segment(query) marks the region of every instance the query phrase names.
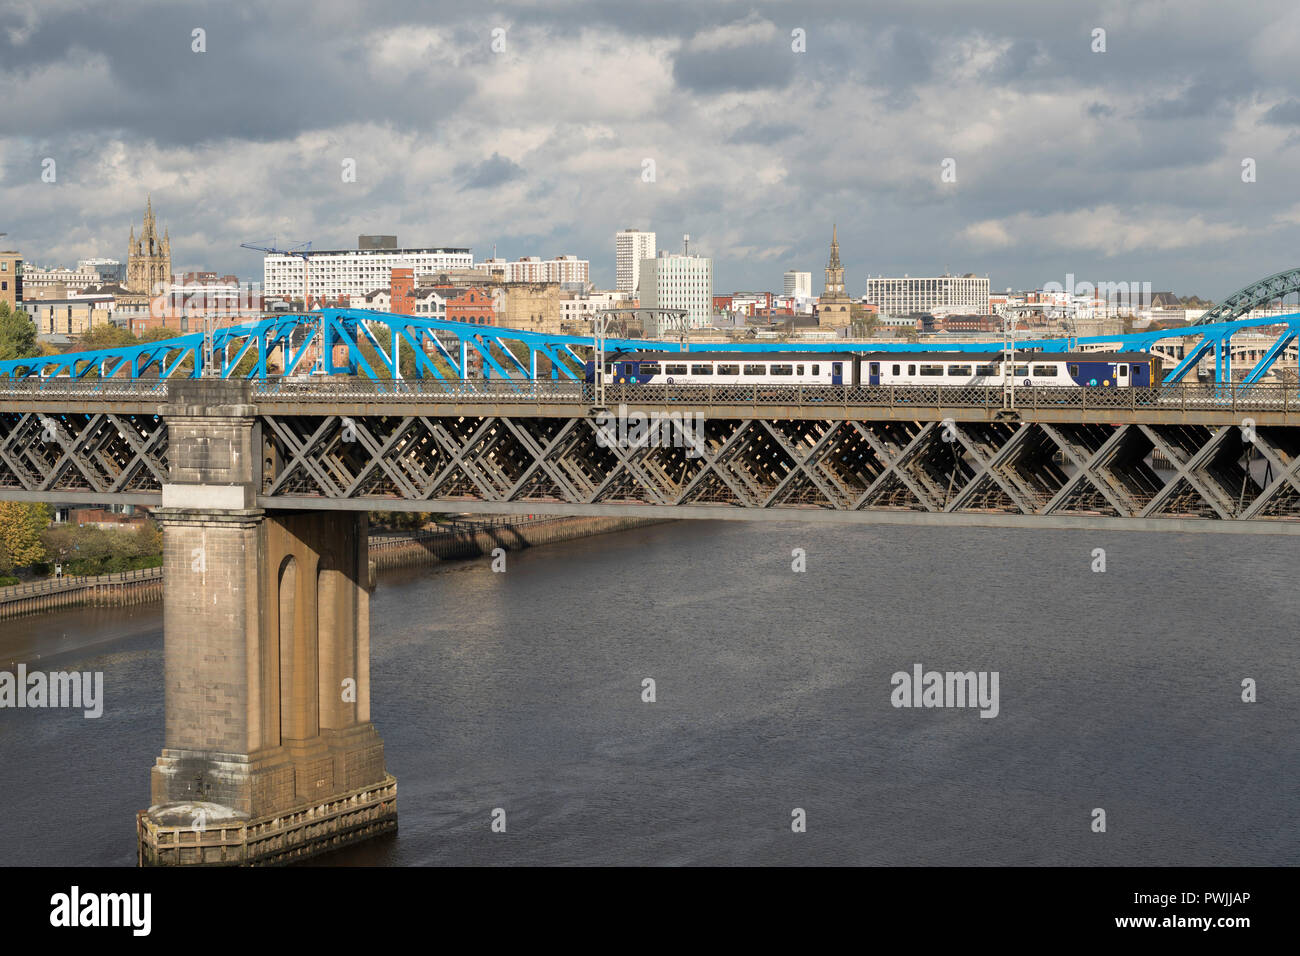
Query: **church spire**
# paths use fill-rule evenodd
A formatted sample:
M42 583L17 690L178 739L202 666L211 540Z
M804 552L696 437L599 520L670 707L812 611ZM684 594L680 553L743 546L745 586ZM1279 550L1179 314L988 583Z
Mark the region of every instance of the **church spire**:
M837 226L833 225L833 229L830 258L825 271L826 275L824 291L820 301L826 303L837 303L846 301L843 275L844 271L840 260L837 231Z

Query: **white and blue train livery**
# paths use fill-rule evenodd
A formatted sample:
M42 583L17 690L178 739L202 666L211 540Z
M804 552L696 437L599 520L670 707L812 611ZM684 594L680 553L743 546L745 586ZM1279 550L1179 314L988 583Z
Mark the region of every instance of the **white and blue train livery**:
M1158 383L1157 359L1146 353L1017 352L1011 369L1016 385L1051 387L1149 387ZM860 358L860 375L856 383L867 385L936 385L951 386L1004 384L1008 364L1001 353L939 353L918 351L865 353Z
M1146 353L1016 352L1013 363L1007 363L1001 353L972 353L905 351L856 353L846 352L738 352L734 351L656 352L620 352L606 358L605 379L608 384L729 385L837 385L1002 386L1009 371L1017 386L1064 387L1148 387L1159 384L1157 359ZM595 381L595 362L586 362L587 382Z
M607 357L605 381L614 384L708 384L841 385L854 383L856 354L847 353L811 352L700 352L644 352L622 353ZM594 382L595 362L586 362L586 381Z

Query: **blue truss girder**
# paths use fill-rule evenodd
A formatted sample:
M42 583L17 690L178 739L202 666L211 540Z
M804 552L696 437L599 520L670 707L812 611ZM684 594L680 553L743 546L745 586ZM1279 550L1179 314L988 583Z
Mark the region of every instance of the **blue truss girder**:
M586 359L579 353L594 350L594 339L355 309L323 309L314 313L285 315L218 329L213 333L214 355L221 375L228 378L250 354L256 357L244 376L264 380L278 363L281 375L305 372L305 357L317 348L320 358L312 370L332 374L358 374L377 379L402 377L403 351L411 350L417 377L447 378L437 361L445 362L454 377L465 378L469 354L478 354L483 376L507 381L535 379L540 355L546 361L551 379L580 379ZM1120 335L1016 340L1018 349L1075 350L1090 345L1111 345L1125 351L1150 351L1161 342L1188 339L1182 361L1163 381L1177 383L1213 348L1217 381L1231 380L1231 338L1236 332L1281 325L1283 330L1243 381L1254 385L1300 335L1300 313L1276 317L1238 319ZM203 371L203 335L197 332L139 345L0 362L0 378L37 377L147 377L200 376ZM954 343L743 342L695 347L695 351L725 350L745 352L800 351L809 353L926 351L938 353L1000 353L1002 340ZM607 338L606 354L630 350L681 351L680 343L635 339ZM1270 296L1277 297L1277 276L1261 281ZM346 357L336 362L336 348Z

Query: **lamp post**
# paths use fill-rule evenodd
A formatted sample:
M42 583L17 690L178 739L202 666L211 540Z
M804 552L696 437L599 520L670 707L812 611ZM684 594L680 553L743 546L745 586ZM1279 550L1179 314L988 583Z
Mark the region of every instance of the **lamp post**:
M609 322L614 316L617 310L611 309L600 309L593 315L595 342L596 347L594 359L595 406L592 411L603 411L605 407L605 346Z
M1004 316L1004 341L1003 345L1004 377L1004 386L1003 405L1004 409L1015 411L1015 322L1012 310L1008 309Z

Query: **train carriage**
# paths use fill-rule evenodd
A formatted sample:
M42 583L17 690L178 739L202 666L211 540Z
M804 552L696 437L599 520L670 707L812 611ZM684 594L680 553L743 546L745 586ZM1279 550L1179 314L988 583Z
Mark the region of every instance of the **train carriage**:
M1016 386L1061 387L1148 387L1159 384L1158 360L1146 353L1094 352L1018 352L1014 356L1013 373ZM915 351L865 353L860 356L857 383L868 385L1003 386L1007 363L1001 353L943 353Z
M772 385L843 385L856 383L858 355L851 353L813 352L646 352L617 353L606 358L606 382L610 384L727 385L763 384ZM586 362L586 381L593 382L595 375L595 362Z
M875 352L787 351L754 352L718 351L673 352L647 351L616 353L606 358L606 383L624 385L899 385L959 387L964 386L1002 386L1007 369L1002 353L906 351ZM1018 387L1149 387L1159 384L1159 361L1145 352L1034 352L1018 351L1010 368ZM586 382L595 381L595 362L586 362Z

